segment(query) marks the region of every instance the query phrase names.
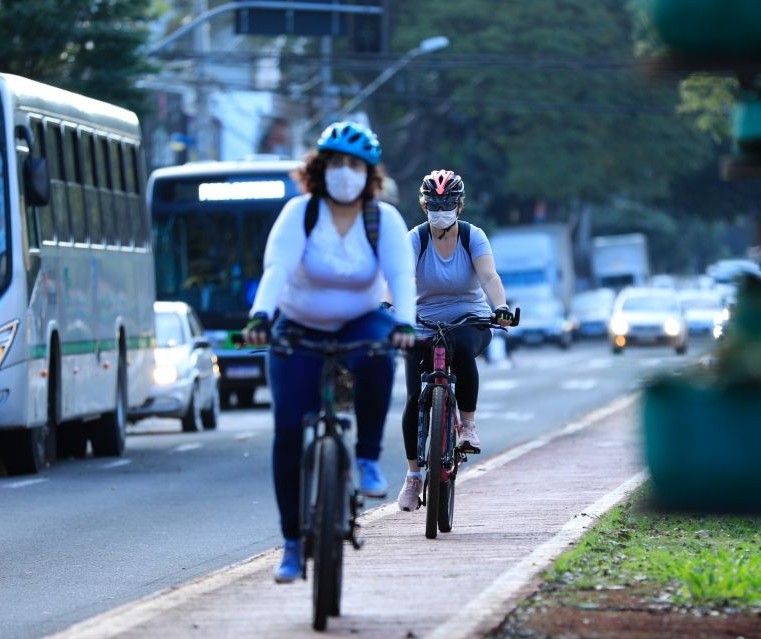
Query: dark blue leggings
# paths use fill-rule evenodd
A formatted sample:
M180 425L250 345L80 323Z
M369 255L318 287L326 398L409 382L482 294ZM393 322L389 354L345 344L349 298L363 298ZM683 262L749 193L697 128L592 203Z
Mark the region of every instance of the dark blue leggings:
M281 520L281 529L285 539L294 540L300 537L299 514L300 471L303 443L303 415L320 409L319 387L322 358L311 354L295 351L289 355L270 355L268 359L268 373L273 402L275 429L272 460L275 489ZM384 424L390 402L394 372L394 359L392 355L374 358L362 355L345 362L354 375L354 404L357 427L356 457L377 460L380 455ZM344 342L368 339L386 340L396 322L388 312L378 310L367 314L349 322L336 332L326 332L305 328L280 315L273 326L273 336L282 335L288 326L299 326L304 332L304 339L334 339Z

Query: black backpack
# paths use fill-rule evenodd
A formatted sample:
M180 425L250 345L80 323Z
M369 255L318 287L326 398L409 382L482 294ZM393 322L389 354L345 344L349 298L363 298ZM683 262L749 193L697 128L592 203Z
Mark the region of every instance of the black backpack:
M363 221L366 235L374 254L377 256L377 250L379 231L379 223L380 209L377 200L365 200L363 204ZM319 210L319 197L313 195L307 204L304 222L304 228L306 236L308 238L317 221Z
M428 246L431 233L429 223L425 222L416 226L420 242L420 251L418 255L417 263L418 265ZM469 245L471 227L470 223L462 220L458 220L458 237L460 242L466 251L472 263L472 258Z

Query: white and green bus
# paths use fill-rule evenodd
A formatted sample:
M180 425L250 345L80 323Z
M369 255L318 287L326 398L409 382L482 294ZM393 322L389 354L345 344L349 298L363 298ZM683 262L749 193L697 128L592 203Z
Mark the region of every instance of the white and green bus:
M0 74L0 455L7 474L36 473L56 457L85 457L89 443L95 456L120 456L124 449L128 410L143 403L151 387L153 369L155 277L149 220L144 199L145 178L139 121L134 112L12 75Z
M157 296L160 300L185 301L195 309L215 350L220 368L220 396L223 407L229 407L234 394L240 407L253 405L256 388L266 385L266 349L239 348L231 340L231 335L240 331L245 325L255 291L262 274L263 254L269 230L285 202L300 192L300 182L295 174L301 163L293 160L255 159L244 161L201 162L157 169L149 176L147 190L154 237Z

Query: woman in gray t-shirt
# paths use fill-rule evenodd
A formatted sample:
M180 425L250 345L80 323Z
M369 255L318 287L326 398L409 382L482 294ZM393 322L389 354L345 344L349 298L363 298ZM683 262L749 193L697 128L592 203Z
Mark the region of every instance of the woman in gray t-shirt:
M417 314L424 319L452 322L467 314L475 314L507 326L512 318L502 283L496 271L489 241L481 228L457 220L464 206L464 185L461 177L449 170L436 170L425 176L420 187L420 204L429 221L409 231L409 236L416 258ZM475 418L479 379L476 358L485 351L491 340L491 330L464 325L449 333L452 352L452 372L457 376L456 395L461 426L458 432L457 445L475 453L480 452L480 442L476 431ZM406 454L409 467L407 477L398 497L400 510L410 511L419 508L423 480L417 461L418 398L421 390L421 375L430 367L431 345L427 342L405 353L407 397L402 423ZM432 331L418 325L419 336L431 337Z

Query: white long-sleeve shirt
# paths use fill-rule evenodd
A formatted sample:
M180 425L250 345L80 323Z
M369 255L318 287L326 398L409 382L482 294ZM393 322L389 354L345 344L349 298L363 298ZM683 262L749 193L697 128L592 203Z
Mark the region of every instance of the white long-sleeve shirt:
M326 202L320 200L317 221L307 239L304 228L306 207L311 195L300 195L286 203L270 231L264 253L264 273L249 314L264 311L271 318L277 307L289 318L311 328L326 331L337 331L347 322L378 308L385 292L386 282L391 293L398 322L415 325L415 301L414 260L405 222L397 209L388 203L380 202L377 259L366 235L363 217L360 213L346 235L341 236L334 224Z

